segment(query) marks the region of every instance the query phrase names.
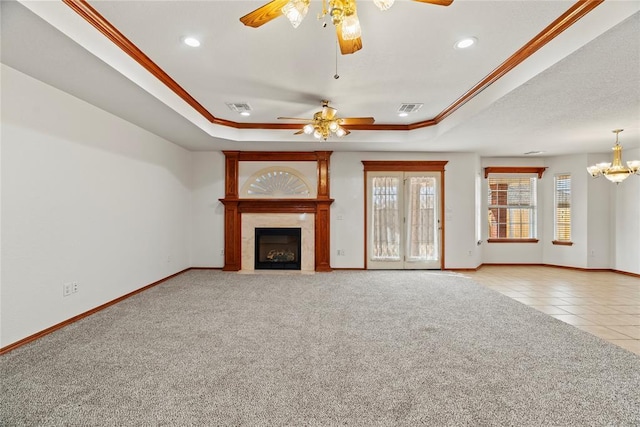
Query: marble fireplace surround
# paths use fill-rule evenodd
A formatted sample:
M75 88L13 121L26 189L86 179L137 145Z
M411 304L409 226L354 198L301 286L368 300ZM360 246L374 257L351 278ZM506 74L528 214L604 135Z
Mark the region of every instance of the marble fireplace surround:
M288 227L301 229L301 271L315 271L314 220L314 214L290 214L286 213L258 214L247 213L242 215L241 236L242 234L241 267L241 271L251 271L255 270L255 229L261 227L271 228Z
M220 199L225 208L225 258L224 271L254 270L253 233L255 227L281 226L302 228L302 271L331 271L330 260L330 206L333 201L329 196L329 161L332 151L312 152L270 152L224 151L225 157L225 198ZM252 161L291 162L314 161L317 165L317 190L315 198L248 198L239 196L239 165L240 161Z

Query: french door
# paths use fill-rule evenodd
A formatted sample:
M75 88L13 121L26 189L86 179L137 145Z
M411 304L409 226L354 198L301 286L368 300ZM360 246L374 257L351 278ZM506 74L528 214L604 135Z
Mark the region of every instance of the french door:
M367 172L367 269L442 269L441 218L440 172Z

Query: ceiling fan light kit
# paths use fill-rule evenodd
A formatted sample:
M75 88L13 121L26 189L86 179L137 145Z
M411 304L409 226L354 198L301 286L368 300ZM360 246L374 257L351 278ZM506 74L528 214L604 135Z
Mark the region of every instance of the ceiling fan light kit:
M394 3L394 0L373 0L374 4L382 11L388 10Z
M345 14L342 20L341 26L342 36L344 40L355 40L361 38L361 28L359 20L355 11L350 14Z
M307 122L300 131L296 132L296 135L301 134L312 135L317 139L321 139L325 141L331 136L335 136L339 138L349 134L351 132L346 128L350 125L364 125L373 124L375 121L373 117L343 118L337 117L337 109L329 106L329 101L322 100L322 110L315 113L312 119L289 117L278 117L278 119L301 121Z
M623 129L616 129L611 132L616 133L616 140L613 149L613 162L601 162L587 167L587 171L592 177L596 178L603 176L612 182L618 184L623 181L632 174L640 175L640 160L627 161L627 166L622 165L622 147L618 142L619 133L623 131Z
M322 11L318 16L319 20L330 17L335 29L342 55L354 53L362 48L361 33L361 25L357 15L356 0L322 0ZM273 0L240 18L240 20L244 25L256 28L282 15L286 16L294 28L298 27L307 14L311 0ZM449 6L454 0L412 0L417 2L443 6ZM387 10L394 4L394 0L374 0L374 4L381 10Z
M297 28L306 16L308 12L309 4L310 0L290 0L281 10L283 15L285 15L290 22L294 28Z

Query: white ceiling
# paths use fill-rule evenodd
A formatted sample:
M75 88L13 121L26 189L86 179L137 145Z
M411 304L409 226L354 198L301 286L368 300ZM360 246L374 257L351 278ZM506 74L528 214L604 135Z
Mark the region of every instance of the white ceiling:
M325 29L316 18L322 2L313 0L306 20L295 30L283 16L257 29L243 26L238 19L267 1L90 1L91 5L215 117L239 123L280 123L278 116L311 117L323 99L329 99L342 117L374 116L377 124L412 124L434 118L573 5L574 1L455 0L449 8L400 0L389 11L381 12L369 0L358 0L358 13L363 29L363 49L352 55L336 55L335 32L330 22ZM411 131L355 130L344 138L318 142L308 135L293 135L293 130L242 129L212 124L60 1L20 2L2 0L2 62L132 122L189 149L391 151L477 152L484 156L521 156L528 151L544 151L543 156L608 151L615 140L611 129L625 128L620 138L624 148L640 148L640 1L606 0L563 33L438 124ZM243 117L226 107L227 102L246 102L253 108L252 117ZM467 51L453 49L454 42L465 35L479 38L477 46ZM425 103L419 111L401 119L396 112L401 103ZM193 49L180 43L187 34L199 37L203 46Z

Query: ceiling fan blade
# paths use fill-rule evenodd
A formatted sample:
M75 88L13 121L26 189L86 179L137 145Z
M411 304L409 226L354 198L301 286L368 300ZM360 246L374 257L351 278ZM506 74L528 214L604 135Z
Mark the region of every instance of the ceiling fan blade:
M348 54L352 54L363 48L362 47L362 42L361 37L353 40L344 40L342 36L342 32L341 25L335 25L338 42L340 46L341 53L344 55Z
M273 0L268 3L240 18L240 20L244 25L256 28L282 15L281 9L288 3L288 0Z
M449 6L453 1L454 0L412 0L418 2L431 4L445 6Z
M341 119L340 124L343 125L349 126L350 125L366 125L373 124L376 120L372 117L359 117L357 118L345 118Z

